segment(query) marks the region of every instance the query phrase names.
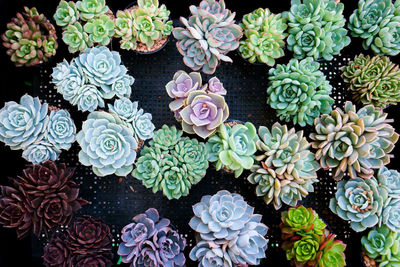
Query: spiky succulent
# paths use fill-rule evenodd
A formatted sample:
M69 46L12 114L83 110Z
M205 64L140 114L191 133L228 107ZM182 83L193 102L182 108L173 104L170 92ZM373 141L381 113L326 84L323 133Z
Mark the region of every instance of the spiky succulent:
M245 39L240 42L239 50L242 57L249 60L250 63L259 62L271 66L275 65L275 59L282 57L284 54L285 38L289 35L285 32L287 28L286 19L282 17L280 13L276 15L270 12L269 9L264 9L260 8L244 16L240 25L244 32Z
M2 35L3 45L7 50L7 55L9 55L12 62L14 62L17 67L26 66L31 66L47 62L50 57L55 55L58 47L56 31L54 27L48 19L43 14L39 14L35 7L32 8L24 7L25 12L17 13L15 18L12 18L11 22L7 24L7 31Z
M170 127L164 125L161 129L155 132L153 138L150 142L150 146L145 146L142 151L135 168L131 174L138 179L148 188L152 188L153 193L160 191L169 199L178 199L189 194L189 190L192 185L196 184L205 176L208 165L208 154L204 143L199 142L195 139L190 139L187 137L182 137L182 131L176 129L174 126Z
M269 69L269 86L267 90L268 96L268 104L273 108L277 110L277 114L280 119L287 122L291 121L295 124L299 124L301 126L312 125L315 118L322 114L331 112L331 106L334 101L330 96L332 87L326 79L325 75L319 70L320 64L316 62L311 58L307 58L300 61L296 59L292 59L287 65L278 64L276 68Z
M316 159L320 161L321 167L325 169L333 169L332 175L334 179L341 180L347 171L351 179L356 177L367 178L373 177L374 169L378 169L390 162L391 155L389 153L393 150L394 144L398 141L399 136L390 124L393 120L386 119L387 113L371 105L365 106L357 111L355 105L348 101L344 104L344 109L337 108L329 114L324 114L315 120L315 133L310 133L310 137L313 141L311 146L317 150L316 155Z
M357 8L350 17L348 27L351 31L351 35L355 37L359 37L363 39L363 48L367 50L370 47L375 54L395 56L400 53L400 1L384 0L359 0Z
M319 168L319 164L315 159L315 155L310 150L310 144L304 136L302 131L296 132L294 128L288 130L286 125L282 125L275 123L270 130L263 126L259 127L258 134L260 138L256 143L257 149L262 154L255 157L257 164L252 166L251 170L252 174L246 179L251 183L257 185L256 190L256 195L262 197L266 204L273 203L275 209L280 209L283 203L292 206L296 206L297 202L307 196L309 192L314 192L313 183L318 182L316 172Z
M225 7L224 1L209 0L202 1L198 7L194 6L190 6L191 15L188 19L181 17L180 19L186 28L179 27L173 28L173 35L178 40L176 44L179 52L184 56L183 60L186 65L195 71L200 70L207 74L213 74L220 61L232 62L232 59L226 56L227 53L236 49L239 47L239 39L243 36L242 28L234 22L235 13L233 13Z
M349 62L348 65L342 68L342 76L345 82L349 84L349 88L355 101L364 104L371 104L380 108L384 108L392 104L397 104L400 100L400 73L399 66L390 61L389 57L383 56L376 56L372 57L361 54L355 57L354 60Z

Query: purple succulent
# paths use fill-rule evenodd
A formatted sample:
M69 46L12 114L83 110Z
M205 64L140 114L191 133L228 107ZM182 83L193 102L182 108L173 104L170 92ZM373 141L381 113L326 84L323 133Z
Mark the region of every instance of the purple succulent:
M186 241L177 231L173 230L169 227L167 227L162 229L155 235L153 239L154 243L158 250L161 259L165 266L184 266L186 261L183 251L184 251L186 245Z
M154 267L163 266L163 263L160 257L156 247L151 241L146 241L141 244L140 248L131 265L131 267Z
M207 91L213 93L221 95L226 95L227 93L226 89L224 88L223 83L216 77L212 77L208 82L208 86Z

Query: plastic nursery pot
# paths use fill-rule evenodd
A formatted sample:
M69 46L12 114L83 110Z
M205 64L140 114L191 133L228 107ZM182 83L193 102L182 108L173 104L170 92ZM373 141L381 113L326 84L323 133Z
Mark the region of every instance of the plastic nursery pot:
M380 265L375 261L375 260L368 257L365 252L361 252L360 255L361 265L364 267L376 267Z

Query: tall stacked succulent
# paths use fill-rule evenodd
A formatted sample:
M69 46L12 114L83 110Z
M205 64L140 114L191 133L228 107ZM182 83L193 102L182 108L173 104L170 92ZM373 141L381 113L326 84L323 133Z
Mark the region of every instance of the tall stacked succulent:
M333 178L337 180L341 180L347 171L351 178L359 177L364 178L369 178L373 176L374 169L378 169L390 162L390 153L393 149L399 137L390 124L393 120L386 119L387 115L382 110L370 105L365 106L357 111L355 105L348 101L344 105L344 110L337 108L329 114L324 114L315 120L315 133L310 133L310 137L313 141L311 146L317 150L316 155L316 159L320 161L321 167L325 169L333 169Z
M315 158L315 154L310 151L310 144L303 135L303 131L295 132L294 128L288 130L286 125L282 125L275 123L270 130L263 126L259 127L258 134L260 138L256 143L257 149L262 154L255 157L257 164L252 166L250 176L246 179L251 183L257 185L256 190L256 195L263 197L266 204L273 203L275 209L280 209L282 206L282 202L291 206L295 206L302 198L307 196L309 192L314 192L313 183L318 182L316 172L319 168L319 165Z
M153 193L160 191L169 199L178 199L189 194L189 190L192 185L196 184L205 176L208 165L208 154L204 143L199 142L195 139L190 139L187 137L182 137L182 131L176 129L174 126L170 127L165 125L154 133L153 140L150 141L149 146L144 147L132 173L133 176L138 179L148 188L152 188Z
M313 57L314 59L323 58L331 61L334 55L338 55L342 49L350 44L350 39L347 35L347 30L344 28L346 21L343 15L344 5L338 1L324 0L292 0L290 11L284 13L284 17L288 18L289 34L287 41L289 50L294 52L295 58Z
M156 267L161 266L170 266L172 267L185 266L186 259L183 252L186 246L186 239L180 235L177 231L173 229L168 219L160 218L157 210L151 207L142 214L137 215L133 218L133 222L127 225L122 229L121 242L118 249L118 253L121 257L122 262L132 264L129 266L152 266Z
M260 8L244 16L240 25L244 32L245 40L240 41L240 45L239 50L242 57L249 60L250 63L259 62L272 66L275 65L275 59L285 56L284 55L285 38L289 35L285 32L287 28L286 19L282 17L280 13L276 15L270 12L269 9L264 9Z
M206 144L210 162L216 162L216 169L219 170L223 168L227 169L229 171L234 171L235 177L239 177L242 173L244 169L250 169L254 162L254 154L256 151L256 142L258 139L256 128L252 123L248 122L244 124L237 124L232 127L228 125L222 124L216 134L210 137Z
M357 8L350 17L348 27L351 31L351 35L355 37L359 37L363 39L363 48L367 50L370 47L375 54L395 56L400 53L400 1L384 0L359 0Z
M174 28L172 33L177 40L177 47L183 58L185 65L196 71L200 70L207 74L213 74L220 61L232 62L232 59L226 56L227 53L236 49L239 47L239 39L243 36L242 28L234 22L235 13L226 8L223 0L206 0L201 2L199 6L190 6L191 15L188 19L181 17L180 19L186 28L180 27Z
M3 42L3 46L7 48L7 53L10 57L12 62L14 62L17 67L26 66L31 66L47 62L50 57L55 55L58 47L56 31L54 27L48 19L43 14L39 14L36 8L34 7L30 9L28 7L24 7L24 13L17 13L15 18L12 18L11 22L7 24L7 30L2 36Z
M392 104L397 104L400 100L400 73L399 66L390 61L389 57L383 56L375 56L371 58L368 56L361 54L355 57L354 60L349 62L348 65L342 68L342 76L345 82L349 83L349 88L355 101L364 104L373 104L375 107L384 108Z
M199 266L217 266L250 265L259 265L261 259L265 258L265 251L267 247L268 240L264 237L268 231L268 227L261 222L262 215L257 214L253 214L254 208L248 205L240 195L223 190L212 196L208 195L202 197L201 201L193 206L194 217L189 222L190 227L198 233L198 238L196 246L190 251L190 258L194 261L199 261Z

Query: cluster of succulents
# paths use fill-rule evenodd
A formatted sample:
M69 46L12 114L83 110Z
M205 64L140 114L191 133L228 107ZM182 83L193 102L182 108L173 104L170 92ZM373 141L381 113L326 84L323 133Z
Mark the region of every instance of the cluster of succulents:
M351 35L355 37L359 37L363 39L363 48L367 51L370 47L374 53L380 55L386 55L395 56L400 53L400 1L384 0L359 0L357 8L350 17L348 27L351 32Z
M68 267L72 266L77 267L94 266L111 267L113 258L112 247L112 235L109 226L101 220L85 215L79 217L71 223L66 231L53 237L45 247L43 257L45 266L48 267L60 266L64 267Z
M148 188L152 188L153 193L160 191L169 199L178 199L182 196L187 196L192 185L197 184L205 175L209 164L207 150L205 144L196 140L186 137L182 137L182 130L177 130L175 126L169 127L165 125L155 132L153 138L149 143L149 146L146 146L142 149L141 154L132 173L133 177L139 179Z
M321 167L327 170L332 168L332 175L335 180L341 180L347 172L351 178L368 178L372 177L374 173L374 169L379 169L383 166L389 163L391 157L390 153L393 149L399 137L390 123L394 121L387 118L387 114L380 109L370 105L365 106L357 111L355 105L348 101L344 104L344 109L337 108L329 114L324 114L314 120L315 132L309 135L312 140L312 147L317 149L316 155L316 159L320 161Z
M350 37L346 36L348 31L344 28L346 21L343 15L344 5L338 1L324 0L292 0L290 11L283 13L283 17L287 18L289 36L287 40L287 46L290 51L293 51L295 58L313 57L315 59L323 58L327 60L332 60L334 55L338 55L343 48L350 44Z
M213 195L207 195L202 197L201 201L193 206L194 217L190 220L189 224L192 229L197 232L197 243L190 252L190 258L194 261L198 261L200 267L223 266L236 266L259 265L261 260L265 257L268 241L265 237L269 228L261 222L262 216L258 214L254 214L254 208L247 204L241 195L223 190Z
M208 160L211 162L215 162L217 170L223 169L234 172L236 178L240 176L244 169L250 169L254 163L254 154L257 150L256 145L258 138L257 132L255 126L249 122L244 123L246 124L238 123L231 127L229 123L221 125L215 135L211 136L207 142L206 146L208 153Z
M76 135L76 127L68 111L50 107L47 103L41 104L40 99L26 94L20 98L20 104L13 101L6 102L4 107L0 111L0 140L13 150L23 149L22 157L33 164L39 164L49 160L57 160L62 150L68 150L75 141Z
M249 60L252 63L257 62L266 64L269 66L275 66L275 59L279 58L284 56L285 38L289 35L285 32L287 28L286 19L282 18L281 14L272 14L269 9L260 8L244 16L240 25L242 28L244 33L245 39L240 42L239 50L242 57Z
M175 73L173 79L166 84L166 90L169 96L174 99L169 106L170 110L173 112L176 119L181 122L183 131L192 134L196 134L204 139L215 133L220 125L229 118L229 109L224 97L227 92L220 80L216 77L212 77L207 84L202 85L202 81L201 74L197 72L192 72L188 74L184 71L180 70Z
M79 197L79 187L72 179L74 172L74 168L67 168L65 164L51 161L47 161L40 165L32 165L23 170L23 173L15 178L10 180L10 186L0 186L0 224L6 228L15 228L17 233L18 238L26 237L31 230L37 237L43 232L47 234L55 230L59 226L66 226L71 220L75 212L88 202Z
M96 45L108 45L115 33L114 26L114 18L112 13L105 3L105 0L82 0L77 2L61 0L53 17L57 25L63 28L62 40L68 45L69 53L74 53L78 51L83 52L87 49Z
M150 52L158 49L166 42L168 37L171 33L173 28L172 24L172 20L169 19L170 12L163 3L160 7L158 0L137 0L137 6L134 6L123 11L118 11L116 15L115 24L115 37L121 38L120 43L122 49L133 50L137 50L143 52Z
M262 197L266 204L273 203L275 209L280 209L283 203L290 206L296 206L297 202L301 200L314 190L313 183L318 182L316 171L320 168L314 154L310 150L310 144L303 135L303 131L296 132L294 128L288 130L286 125L282 125L275 123L270 130L263 126L259 127L258 133L259 139L256 143L257 151L262 154L255 156L256 162L251 168L251 173L247 179L251 183L257 185L256 190L256 195Z
M335 240L336 236L328 231L326 224L321 220L316 212L312 209L300 205L283 212L282 213L281 222L280 226L282 233L283 242L282 247L285 250L287 259L291 261L295 266L326 267L342 267L346 265L344 252L347 246L340 240Z
M24 7L25 12L17 13L15 18L12 18L11 22L7 24L7 31L2 35L3 45L7 50L7 55L9 55L12 62L14 62L17 67L26 66L32 66L47 62L50 57L55 55L58 47L56 31L54 27L48 19L43 14L39 14L35 7L32 8Z
M172 32L177 41L176 45L183 58L184 63L194 71L200 70L207 74L213 74L221 61L232 62L232 59L225 54L238 48L240 39L243 35L242 29L234 20L235 14L226 8L224 0L202 0L199 6L190 6L191 15L188 19L181 17L180 20L185 27L175 27Z
M354 60L349 62L348 65L342 68L342 76L345 82L349 84L349 89L354 100L358 103L375 105L375 107L384 108L390 105L400 103L400 73L399 66L391 62L388 56L379 56L379 55L372 57L361 54L355 57Z
M279 64L275 68L271 68L269 72L269 86L267 90L268 96L267 102L272 108L276 109L278 117L286 122L292 122L301 126L312 125L315 118L322 114L329 113L334 100L330 96L332 87L327 80L324 74L319 70L320 64L309 57L303 60L291 59L287 65Z
M186 260L184 254L184 250L186 246L186 239L182 236L170 225L170 221L164 218L160 218L158 211L154 208L150 208L143 213L135 216L130 224L126 225L122 230L121 235L121 242L118 249L118 255L120 255L122 263L129 263L131 267L140 266L154 266L152 267L167 266L174 267L185 266Z
M111 99L116 96L119 98L130 97L131 93L131 87L134 82L134 78L128 74L126 67L121 64L121 58L119 53L114 51L110 51L107 47L101 46L99 47L91 48L86 51L75 58L69 63L65 60L57 65L53 70L52 75L52 82L55 86L58 92L63 95L64 99L73 105L77 105L78 110L91 112L95 110L99 107L104 108L105 106L104 99Z
M342 219L350 221L351 228L358 232L376 226L385 226L393 232L400 232L400 223L399 219L400 213L400 201L399 197L400 187L400 173L394 170L390 170L385 167L381 167L381 169L377 172L376 177L372 177L368 179L354 178L347 181L340 181L338 184L338 189L335 194L335 198L332 198L330 202L330 209Z

